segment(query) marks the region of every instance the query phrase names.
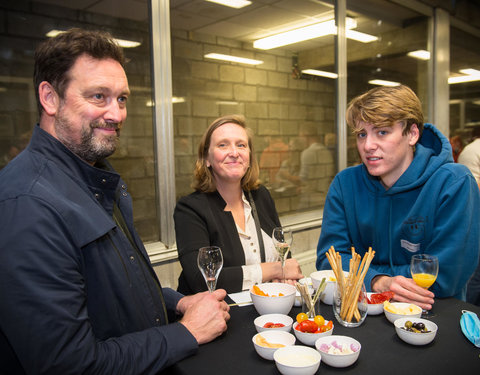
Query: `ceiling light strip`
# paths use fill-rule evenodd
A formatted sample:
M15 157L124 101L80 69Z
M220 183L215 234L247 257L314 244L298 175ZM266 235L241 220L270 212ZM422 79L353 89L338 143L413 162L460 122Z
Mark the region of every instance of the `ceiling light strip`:
M213 59L232 62L240 63L244 64L255 65L263 64L263 61L259 60L252 59L235 56L222 54L214 53L210 53L203 56L206 58Z
M114 38L114 39L118 44L120 47L127 48L134 48L140 46L141 44L140 42L122 39ZM56 37L56 36L66 32L67 31L53 29L46 33L47 38L48 37Z

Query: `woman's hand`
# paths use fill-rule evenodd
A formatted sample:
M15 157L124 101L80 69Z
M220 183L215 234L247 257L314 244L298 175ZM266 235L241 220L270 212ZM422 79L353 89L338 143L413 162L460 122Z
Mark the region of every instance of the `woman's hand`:
M296 259L290 258L285 261L284 270L284 275L282 272L281 262L275 262L261 263L262 273L262 282L281 282L285 279L284 281L294 285L296 281L304 277L302 273L299 265Z
M401 276L390 277L385 275L381 275L374 278L372 282L372 291L379 293L389 290L395 293L393 301L412 303L417 305L426 310L430 310L434 302L434 293L417 285L412 279Z

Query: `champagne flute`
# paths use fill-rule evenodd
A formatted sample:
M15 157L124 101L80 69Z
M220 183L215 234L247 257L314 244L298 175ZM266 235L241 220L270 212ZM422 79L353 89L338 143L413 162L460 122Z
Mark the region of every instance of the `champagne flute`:
M284 271L284 267L291 245L293 241L293 233L291 229L282 227L275 227L272 233L272 237L273 243L278 254L281 262L282 272L282 280L285 281Z
M223 266L223 256L220 247L214 246L210 246L206 247L203 247L199 249L197 260L198 267L205 279L209 292L211 293L215 290L218 277Z
M432 255L424 254L417 254L412 256L411 260L410 269L412 277L416 284L423 288L428 289L432 285L433 285L437 277L439 269L439 264L438 257ZM427 310L422 310L422 317L426 318L435 316L432 312Z

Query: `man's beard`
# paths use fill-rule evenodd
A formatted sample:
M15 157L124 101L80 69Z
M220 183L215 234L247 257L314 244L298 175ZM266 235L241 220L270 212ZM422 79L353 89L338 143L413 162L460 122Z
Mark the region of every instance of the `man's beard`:
M68 135L71 131L70 121L61 115L56 118L55 125L57 135L59 140L68 148L79 157L85 161L92 164L109 156L114 153L119 139L120 127L120 123L104 123L97 121L89 123L87 127L82 127L81 134L81 138L79 143L75 143ZM116 135L105 135L100 138L94 135L94 129L99 127L104 128L111 128L116 130Z

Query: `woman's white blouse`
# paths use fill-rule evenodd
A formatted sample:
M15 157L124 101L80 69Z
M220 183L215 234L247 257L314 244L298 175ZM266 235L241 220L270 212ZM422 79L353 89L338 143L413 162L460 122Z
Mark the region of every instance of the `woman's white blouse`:
M243 274L243 280L242 289L245 290L249 289L254 285L262 282L262 277L260 248L256 229L251 207L243 192L242 194L242 198L244 206L245 228L245 232L237 225L236 225L240 240L244 251L246 263L242 266ZM267 234L262 229L262 235L265 248L265 262L274 262L279 260L271 238L271 234Z

